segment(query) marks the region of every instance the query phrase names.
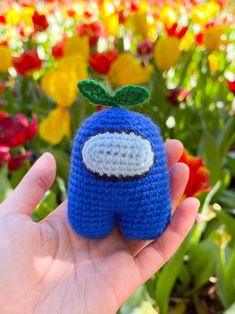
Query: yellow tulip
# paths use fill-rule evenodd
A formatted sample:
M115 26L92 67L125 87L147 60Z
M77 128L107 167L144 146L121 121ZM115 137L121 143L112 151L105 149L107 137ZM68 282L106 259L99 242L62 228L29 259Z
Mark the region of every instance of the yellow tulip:
M76 78L77 82L85 79L88 77L87 67L87 63L82 55L78 54L75 54L67 56L59 59L58 64L58 69L62 71L67 72L68 70L74 72L72 73L76 74Z
M176 12L173 8L169 6L164 6L166 7L163 7L160 13L159 18L162 23L169 28L177 21L177 16Z
M11 66L12 65L12 61L11 50L7 47L6 46L0 45L0 72L2 73L6 73Z
M64 137L70 137L70 133L71 121L70 113L66 109L62 108L57 108L52 111L49 114L46 118L46 119L41 122L39 126L39 134L41 138L50 143L54 145L59 144Z
M148 34L148 23L147 16L146 12L136 12L136 13L130 16L129 21L133 30L135 33L140 35L144 38L147 38Z
M66 70L68 71L56 70L52 70L48 72L47 72L43 78L42 79L41 85L43 90L47 96L52 98L56 103L59 107L66 108L72 105L76 98L78 93L77 82L77 78L76 74L72 71Z
M81 37L77 36L75 36L70 38L65 42L64 47L64 55L67 56L78 54L82 55L86 60L89 58L89 38L85 36Z
M35 9L32 7L26 7L22 10L21 17L22 21L26 24L28 25L32 25L33 24L32 17L34 15Z
M218 69L218 59L216 55L212 54L211 53L208 57L209 66L210 70L210 73L213 75Z
M194 23L201 25L205 25L219 13L220 7L218 3L212 1L208 1L210 2L204 3L195 7L192 13L192 16L191 16Z
M148 65L144 67L140 64L137 61L134 57L134 56L128 53L123 53L125 54L122 54L114 61L108 74L108 78L110 82L119 86L131 84L142 84L147 83L150 79L151 75L153 71L153 67L150 65Z
M203 43L208 51L210 52L219 49L222 43L222 36L225 31L225 25L215 25L210 27L209 27L206 29L205 29L203 37Z
M191 48L195 41L195 37L190 33L188 33L190 32L186 33L185 37L184 35L180 42L180 50L187 50Z
M105 16L103 18L103 22L105 31L108 36L116 36L118 32L119 28L119 18L118 14L111 14L113 15Z
M156 43L155 47L154 48L154 57L155 63L158 68L163 71L168 70L177 63L181 55L180 46L180 40L174 37L161 37Z
M11 25L15 25L19 24L20 20L20 15L16 10L12 8L12 9L9 10L6 14L6 23Z

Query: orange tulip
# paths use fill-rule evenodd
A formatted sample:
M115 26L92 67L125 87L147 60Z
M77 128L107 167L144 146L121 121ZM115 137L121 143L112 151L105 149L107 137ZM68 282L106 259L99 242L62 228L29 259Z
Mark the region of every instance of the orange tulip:
M207 168L205 166L203 160L199 157L193 156L189 154L187 150L184 150L184 152L180 160L179 161L188 165L190 172L189 179L188 183L184 192L184 196L186 197L197 196L202 193L202 192L207 191L210 189L209 180L209 172Z

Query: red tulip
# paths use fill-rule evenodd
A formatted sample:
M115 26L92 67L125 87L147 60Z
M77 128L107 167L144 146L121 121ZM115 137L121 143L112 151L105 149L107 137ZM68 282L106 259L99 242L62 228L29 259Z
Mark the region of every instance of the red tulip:
M189 95L189 92L180 87L176 87L176 88L169 90L169 92L166 98L173 106L178 106L180 102L185 101Z
M203 161L200 157L196 157L191 155L185 150L182 156L179 161L188 165L190 172L189 179L188 183L184 192L184 196L187 197L196 196L205 191L207 191L210 189L209 180L209 172L207 168L205 166Z
M12 154L10 158L8 161L8 167L9 171L13 171L18 169L22 167L26 160L27 160L31 157L32 153L28 151L26 151L26 152L12 156Z
M4 16L0 16L0 24L6 24L6 20Z
M89 38L89 43L91 47L97 44L99 37L103 37L104 36L104 32L102 24L100 22L96 21L88 24L83 23L83 24L78 25L76 29L77 33L81 36L88 36Z
M35 10L33 17L32 15L32 19L34 26L35 30L40 32L45 31L48 27L48 22L46 16L44 14L40 14L36 11Z
M145 40L141 42L137 45L137 50L138 54L142 56L143 55L148 55L152 54L153 50L153 48L154 44L148 39Z
M72 9L68 9L67 11L67 15L70 17L74 18L75 16L75 11Z
M229 90L234 94L235 97L235 81L227 81L228 86Z
M28 122L30 121L22 114L17 114L14 116L3 115L0 119L0 145L2 145L10 147L16 147L23 144L27 141L29 141L33 139L36 134L37 130L38 122L36 115L33 115L33 117L32 122Z
M64 40L62 40L52 47L52 54L56 60L57 59L63 57L64 53Z
M118 51L115 49L101 53L97 52L90 56L89 63L92 69L101 74L105 74L104 75L108 73L111 66L111 65L117 57L118 55Z
M185 35L188 29L188 26L185 26L179 29L178 27L178 23L174 23L170 28L166 28L166 30L169 36L175 36L179 39L182 39Z
M33 49L26 51L21 55L18 57L13 59L13 64L17 72L22 75L25 76L31 72L35 70L36 70L40 69L42 65L42 61L39 57L37 51L37 49Z
M201 32L197 34L196 33L195 39L196 43L200 46L204 45L203 44L203 33Z

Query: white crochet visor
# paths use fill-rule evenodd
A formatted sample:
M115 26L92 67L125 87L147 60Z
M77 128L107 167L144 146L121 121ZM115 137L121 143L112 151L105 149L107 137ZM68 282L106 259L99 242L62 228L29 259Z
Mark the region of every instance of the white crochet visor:
M151 169L156 160L150 141L133 132L127 132L123 131L121 132L106 132L97 134L89 138L84 144L82 151L82 160L88 170L93 173L101 177L112 178L131 178L140 177L148 173Z

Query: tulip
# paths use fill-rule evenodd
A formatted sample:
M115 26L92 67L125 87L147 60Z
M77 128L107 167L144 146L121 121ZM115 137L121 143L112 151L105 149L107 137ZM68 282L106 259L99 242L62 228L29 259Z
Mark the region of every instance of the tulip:
M8 161L8 167L9 171L13 171L18 169L22 167L25 162L31 157L32 153L28 151L25 152L20 154L19 154L11 156L9 160Z
M209 180L209 172L207 168L205 166L203 161L200 157L196 157L191 155L185 150L182 156L179 161L180 162L184 163L188 166L190 171L189 178L184 194L185 197L197 196L202 193L202 192L207 191L210 189Z
M85 59L86 61L89 57L89 42L87 37L81 37L75 36L65 40L64 45L64 56L69 56L78 54L82 55Z
M18 57L13 59L13 64L17 72L23 76L27 76L28 75L33 71L38 70L41 68L42 64L42 59L41 61L38 55L37 50L38 49L30 49L32 50L28 50L23 53Z
M4 45L0 45L0 73L6 73L8 70L12 65L12 59L11 50L7 47Z
M6 18L4 16L0 15L0 24L6 24Z
M166 98L173 106L179 106L179 103L186 100L188 98L189 94L189 92L180 87L179 87L169 90L169 92Z
M48 72L47 72L43 78L42 79L41 84L42 88L46 95L54 100L58 106L65 108L66 108L72 105L76 98L78 93L78 90L76 85L77 83L77 78L76 73L72 72L73 71L56 70L52 70Z
M4 145L10 147L15 147L19 146L23 144L27 141L31 141L35 136L37 132L37 128L38 122L36 115L33 115L33 118L31 122L22 114L17 114L14 116L9 116L6 114L2 116L0 116L0 146Z
M109 36L116 36L118 34L119 28L119 15L117 14L111 14L113 15L105 16L103 17L104 29L106 35Z
M6 18L6 23L12 25L18 25L20 21L20 17L21 18L19 13L18 13L16 9L12 8L8 10L5 16Z
M233 94L235 97L235 81L227 81L228 87L229 89Z
M59 59L59 58L63 57L64 53L64 41L61 41L59 42L55 45L52 47L52 54L55 59Z
M40 14L36 11L35 10L33 17L32 15L32 19L34 26L35 30L40 32L45 31L48 27L48 22L46 16L44 14Z
M168 70L177 63L177 62L180 58L181 54L180 48L180 41L178 38L172 37L161 37L156 43L154 50L154 58L156 66L162 71L164 71Z
M173 7L168 6L166 6L162 8L159 16L160 21L167 27L171 27L177 20L177 16L176 12Z
M130 16L128 20L129 20L132 28L135 33L141 35L144 39L148 37L149 25L147 18L147 16L146 12L136 12L136 13Z
M60 59L59 58L58 65L58 70L60 70L63 72L71 72L71 78L74 79L74 75L76 75L76 79L78 83L78 81L86 79L88 76L87 67L87 63L82 55L78 54L72 54L74 55L67 56Z
M144 84L148 82L149 82L151 76L153 71L153 67L149 64L145 66L142 66L134 57L134 56L128 53L124 53L120 55L119 56L113 63L108 74L108 78L110 82L119 86L131 84Z
M194 23L204 26L205 25L213 18L217 15L220 9L220 8L219 4L214 2L215 1L210 1L206 3L205 3L195 6L195 7L192 13L192 19Z
M104 31L103 26L100 22L96 21L88 24L79 24L76 29L78 34L83 37L83 36L87 36L89 39L89 43L91 47L95 46L97 43L99 38L104 36Z
M203 35L203 40L202 40L204 45L209 52L214 51L219 49L222 43L222 36L225 31L226 26L221 24L217 24L211 23L213 24L209 24L205 29Z
M66 109L58 107L49 113L49 114L46 118L46 119L41 122L39 128L39 134L41 138L50 143L54 145L55 145L59 144L64 137L70 137L70 131L71 119L70 114Z
M137 45L137 51L140 56L149 55L151 55L153 51L154 44L148 39L145 40L141 42Z
M218 66L219 64L217 56L213 54L211 54L208 56L208 60L210 72L212 75L218 70Z
M96 52L93 54L91 56L89 60L89 64L92 69L101 74L105 75L108 73L111 66L114 61L118 56L118 51L115 49L111 50L109 50L105 52L102 53Z

